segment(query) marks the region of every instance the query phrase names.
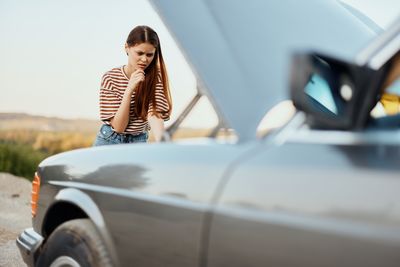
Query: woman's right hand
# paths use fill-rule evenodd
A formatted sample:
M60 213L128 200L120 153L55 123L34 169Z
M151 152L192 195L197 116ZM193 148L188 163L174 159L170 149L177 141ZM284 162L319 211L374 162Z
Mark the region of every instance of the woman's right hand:
M132 93L136 89L140 82L144 81L145 77L145 73L144 70L138 69L132 73L128 83L127 89Z

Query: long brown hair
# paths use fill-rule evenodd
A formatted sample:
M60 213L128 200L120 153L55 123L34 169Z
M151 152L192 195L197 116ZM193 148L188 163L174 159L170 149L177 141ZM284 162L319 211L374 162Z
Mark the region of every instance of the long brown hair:
M134 111L135 115L143 119L147 119L149 104L152 103L153 114L159 118L171 115L172 104L167 73L161 50L160 42L157 33L151 28L147 26L137 26L130 32L126 41L128 48L143 43L150 43L156 48L153 60L145 70L145 80L136 88L135 97L135 106ZM159 77L159 72L161 75L161 82L163 86L164 95L168 103L169 110L160 114L157 110L157 106L155 94L157 84Z

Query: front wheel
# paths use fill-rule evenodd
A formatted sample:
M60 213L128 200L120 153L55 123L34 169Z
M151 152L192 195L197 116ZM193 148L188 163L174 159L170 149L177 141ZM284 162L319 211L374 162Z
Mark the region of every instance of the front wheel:
M35 266L46 267L112 267L113 265L105 246L93 223L88 219L76 219L64 223L57 227L48 239L43 248Z

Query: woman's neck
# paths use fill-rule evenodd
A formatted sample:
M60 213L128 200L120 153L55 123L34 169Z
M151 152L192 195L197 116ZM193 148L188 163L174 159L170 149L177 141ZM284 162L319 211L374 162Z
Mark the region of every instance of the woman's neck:
M124 66L123 69L125 73L125 75L127 76L128 80L134 71L133 67L132 67L128 64Z

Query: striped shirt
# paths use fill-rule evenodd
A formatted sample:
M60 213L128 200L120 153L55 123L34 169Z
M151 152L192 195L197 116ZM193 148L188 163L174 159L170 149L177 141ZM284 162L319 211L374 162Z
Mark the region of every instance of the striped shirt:
M110 125L110 121L115 115L122 101L123 96L128 84L129 79L124 72L122 67L114 68L104 74L102 78L100 92L100 119L106 124ZM134 92L131 99L130 116L128 124L124 132L126 134L139 134L151 130L147 120L144 120L134 114L135 96L135 92ZM157 112L160 114L162 119L167 120L169 119L168 113L169 109L168 103L164 94L163 87L161 80L161 74L156 85L155 97ZM148 113L152 114L152 103L149 103Z

